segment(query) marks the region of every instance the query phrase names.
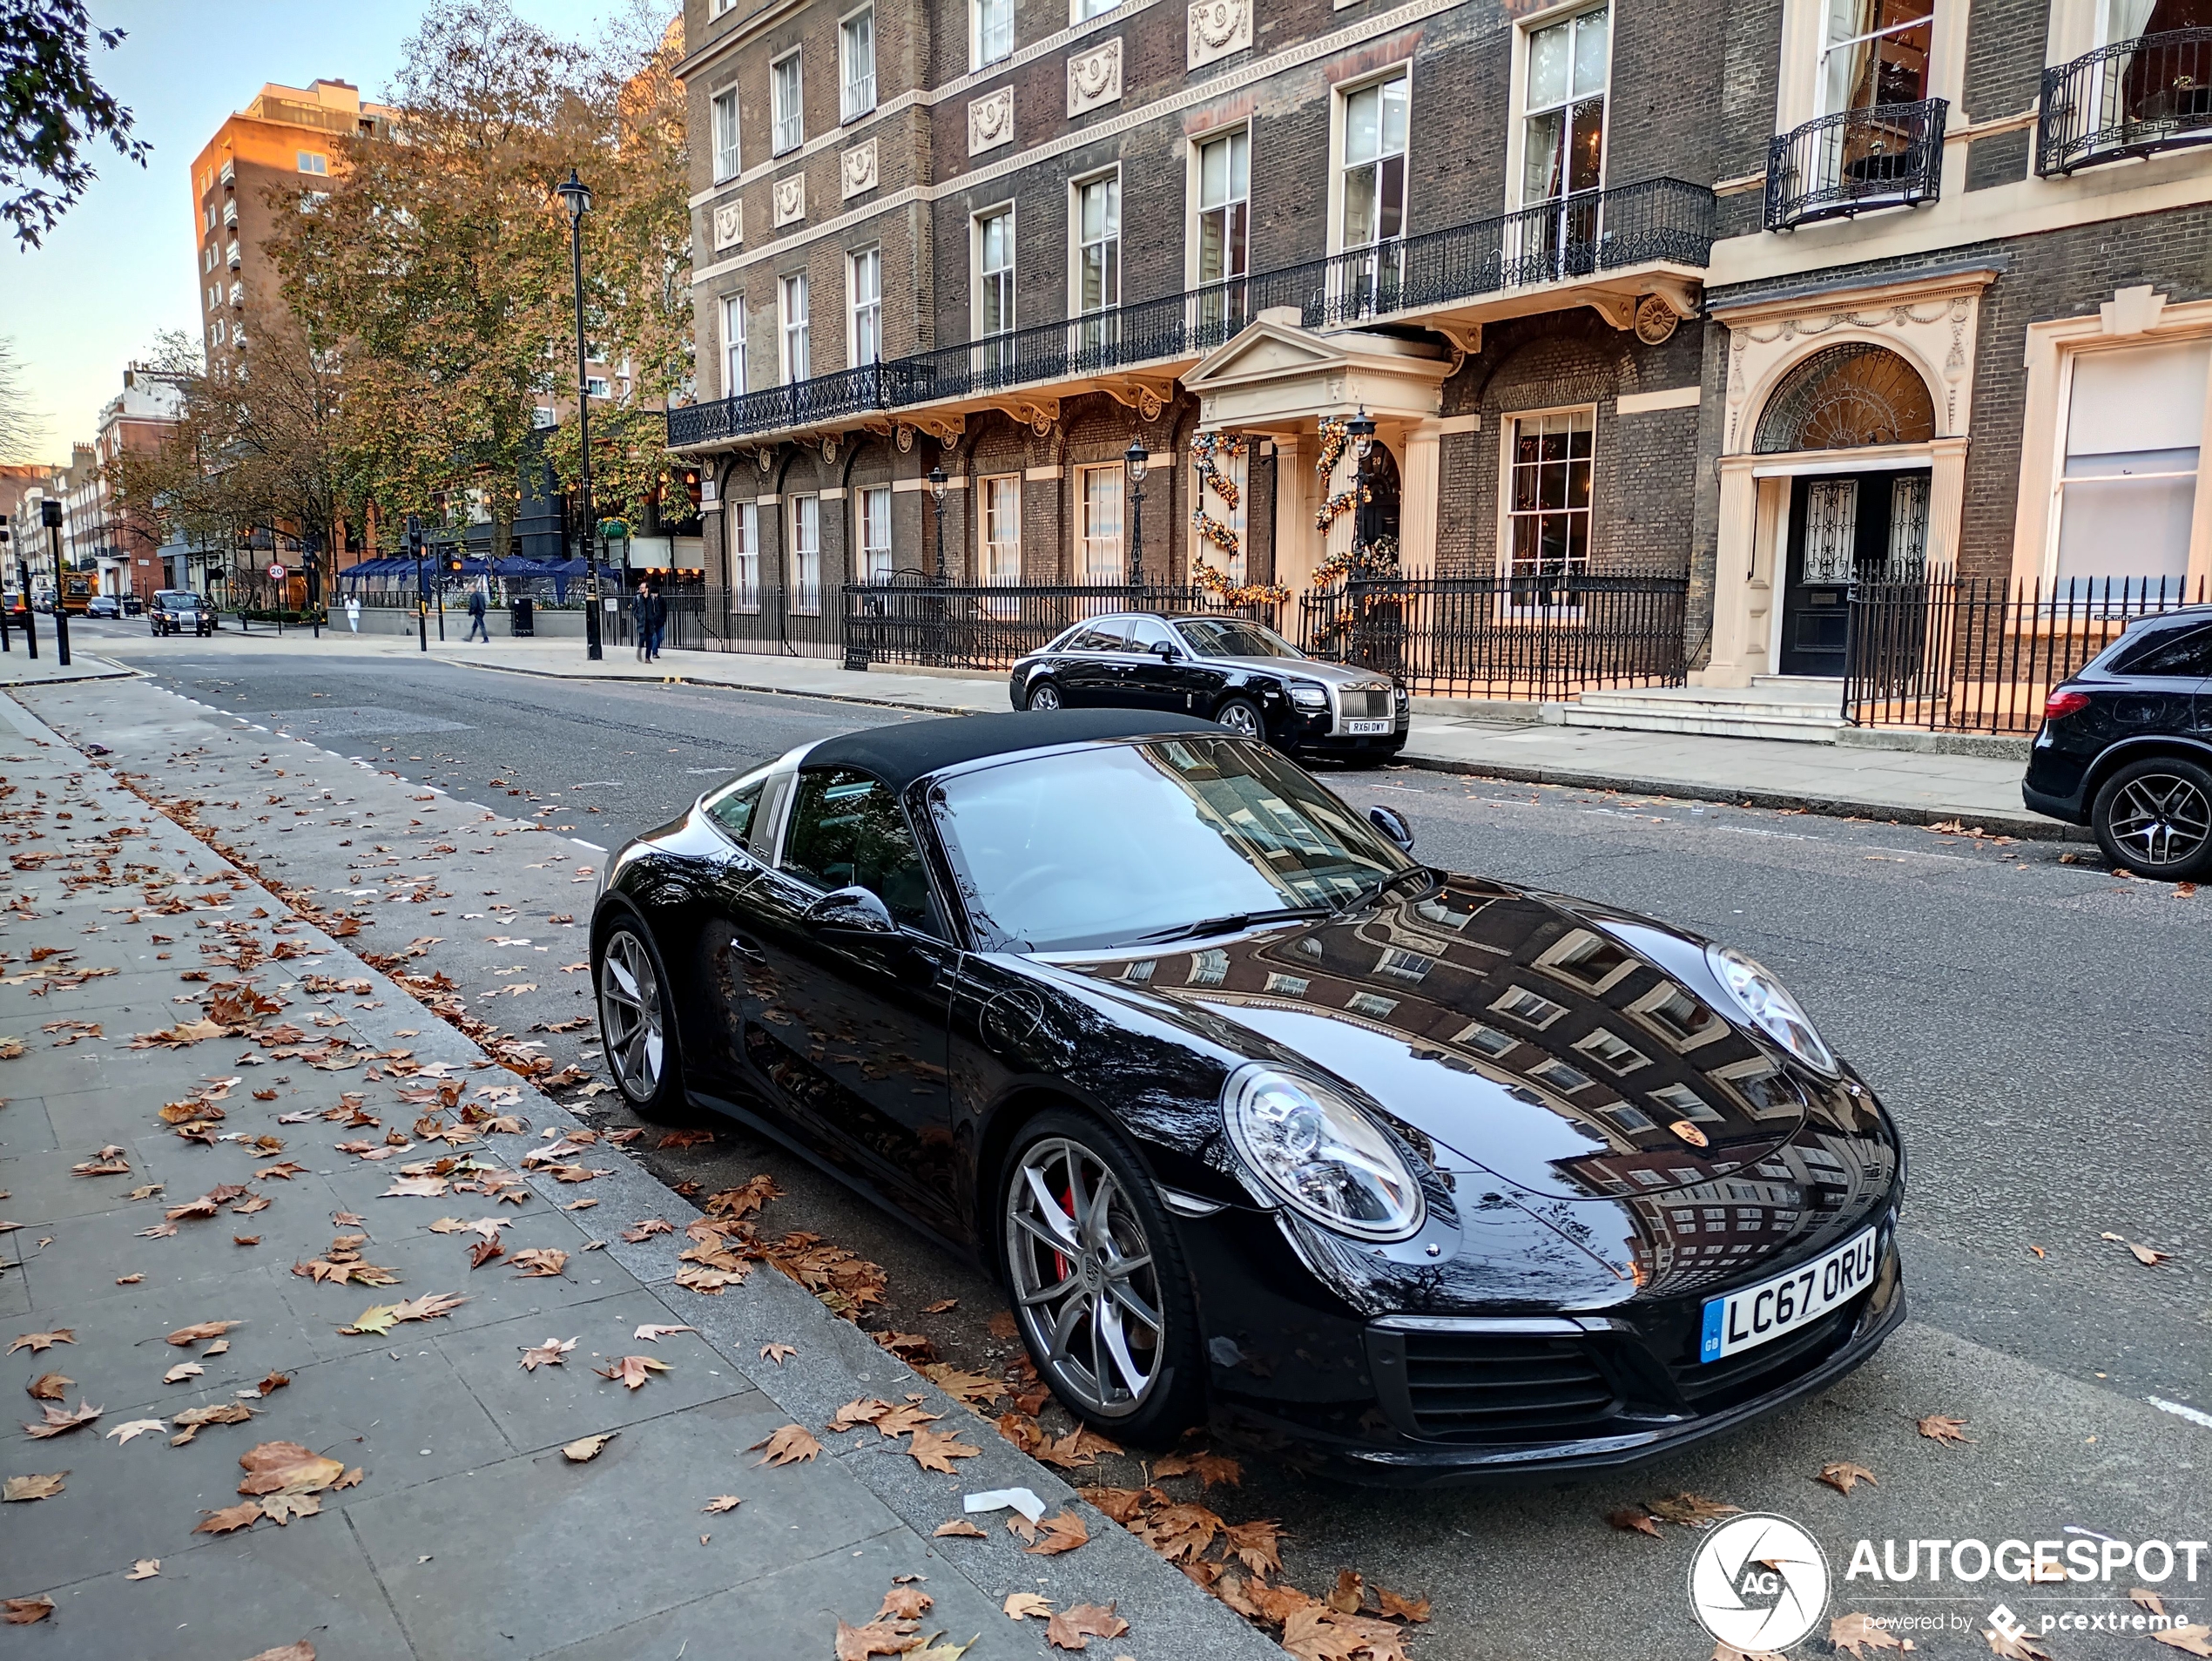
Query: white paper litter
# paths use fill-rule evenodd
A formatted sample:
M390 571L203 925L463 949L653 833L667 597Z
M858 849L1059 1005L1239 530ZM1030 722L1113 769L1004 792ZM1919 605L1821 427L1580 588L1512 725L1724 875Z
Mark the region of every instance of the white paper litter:
M965 1496L964 1508L969 1515L1010 1508L1022 1515L1027 1521L1035 1523L1042 1516L1045 1508L1040 1498L1028 1486L971 1493Z

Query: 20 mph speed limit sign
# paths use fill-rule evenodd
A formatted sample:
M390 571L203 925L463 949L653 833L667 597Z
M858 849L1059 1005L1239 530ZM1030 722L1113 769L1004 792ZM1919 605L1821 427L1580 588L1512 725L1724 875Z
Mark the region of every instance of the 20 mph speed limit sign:
M285 577L287 568L280 563L273 563L268 567L267 575L273 580L280 580Z

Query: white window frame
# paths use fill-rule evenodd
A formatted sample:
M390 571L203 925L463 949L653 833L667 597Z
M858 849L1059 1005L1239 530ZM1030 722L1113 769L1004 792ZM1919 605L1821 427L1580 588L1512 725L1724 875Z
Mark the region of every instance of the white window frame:
M802 148L805 141L804 79L800 48L795 47L771 61L772 156L780 157ZM788 66L789 91L786 91L786 68Z
M1117 165L1071 180L1069 186L1069 285L1067 310L1072 318L1118 309L1123 296L1121 166ZM1087 240L1083 221L1084 193L1094 186L1106 187L1112 207L1112 230L1094 241ZM1102 251L1102 304L1089 306L1083 294L1089 253L1095 246Z
M971 340L986 339L983 321L986 278L1004 276L1003 327L992 334L1008 334L1015 330L1019 290L1017 275L1019 226L1015 202L1008 200L974 213L970 219L970 270L974 273L971 284ZM986 223L1002 215L1007 219L1008 264L987 273L982 265Z
M891 536L892 489L887 485L863 487L855 493L854 520L860 557L856 579L867 584L887 584L895 566Z
M846 261L848 368L865 368L883 358L882 261L880 245L849 253ZM872 342L873 351L866 349Z
M721 301L724 397L743 396L750 391L748 325L745 296L742 292L724 296Z
M1410 160L1413 146L1413 62L1409 57L1359 79L1344 83L1332 91L1327 244L1331 255L1347 251L1343 240L1343 211L1348 108L1352 96L1402 78L1406 84L1407 115L1406 173L1410 174ZM1403 240L1406 232L1406 209L1410 203L1409 184L1402 188L1399 240Z
M586 381L586 390L589 396L604 399L611 396L611 383L608 377L602 375L588 375Z
M1076 580L1087 584L1115 584L1123 581L1126 570L1126 499L1124 463L1120 461L1078 466L1076 470L1076 503L1080 566ZM1093 517L1091 485L1111 483L1111 513ZM1110 517L1110 528L1098 523Z
M841 121L849 123L877 108L877 60L873 4L847 14L840 21L839 46ZM856 43L860 42L865 29L866 66L864 74L855 74Z
M1916 28L1925 22L1931 36L1923 99L1932 96L1937 72L1937 60L1934 47L1936 0L1927 0L1931 14L1925 19L1916 19L1838 41L1830 41L1825 31L1830 17L1824 7L1818 25L1820 31L1815 51L1812 112L1815 117L1838 113L1844 105L1830 106L1828 60L1831 53ZM2109 12L2109 3L2097 4L2101 34Z
M1509 213L1527 205L1522 198L1528 76L1529 41L1534 33L1590 11L1615 9L1615 16L1608 25L1607 78L1603 93L1605 113L1601 142L1601 189L1611 153L1610 121L1615 105L1611 94L1611 73L1614 62L1612 29L1619 24L1616 0L1594 5L1579 1L1516 20L1513 36L1505 181L1505 206Z
M1015 13L1015 0L968 0L970 58L971 72L1009 58L1014 51ZM986 31L985 17L987 9L1003 10L1003 29Z
M781 276L778 280L779 366L783 385L811 378L811 304L807 273L802 271Z
M715 92L710 99L711 129L712 142L712 182L719 185L737 177L742 172L739 98L738 88L733 84Z
M723 519L729 537L730 605L733 611L754 615L760 611L759 512L757 503L750 500L727 504Z
M1069 24L1074 26L1102 16L1116 9L1124 0L1070 0Z
M1021 518L1022 476L1017 472L981 476L977 480L980 581L986 585L1010 585L1022 581ZM1004 507L1010 501L1010 522ZM1011 536L1001 534L1010 529Z
M1253 133L1250 122L1238 122L1194 137L1190 145L1187 175L1186 289L1237 281L1251 274L1251 164ZM1203 275L1203 223L1209 213L1218 212L1224 214L1224 250L1227 246L1226 216L1236 206L1243 209L1244 231L1242 268L1210 280ZM1244 194L1227 196L1223 203L1209 208L1204 200L1204 154L1211 146L1232 144L1240 138L1244 140L1246 161Z
M1578 403L1506 412L1500 422L1497 574L1502 577L1514 577L1514 530L1515 520L1547 512L1581 512L1586 515L1585 564L1581 567L1567 566L1566 571L1588 570L1595 557L1596 481L1598 476L1600 426L1595 403ZM1589 503L1583 509L1535 510L1527 514L1516 513L1513 507L1514 453L1519 425L1523 422L1586 414L1589 418L1591 436L1591 492Z
M2067 483L2093 483L2091 476L2068 481L2066 476L2075 368L2083 358L2103 351L2163 348L2182 350L2206 342L2206 329L2185 327L2170 330L2155 330L2106 342L2103 339L2064 344L2059 348L2052 449L2047 464L2048 497L2040 558L2040 580L2047 585L2060 581L2060 545L2064 529L2064 498ZM2185 591L2193 592L2203 577L2212 544L2212 385L2207 387L2194 480L2192 528L2184 570ZM2132 476L2146 481L2182 476L2178 472Z
M786 522L789 530L788 579L789 611L794 616L820 616L821 595L821 496L814 492L792 496Z
M322 152L302 151L297 152L297 170L300 173L327 177L329 171L329 157Z

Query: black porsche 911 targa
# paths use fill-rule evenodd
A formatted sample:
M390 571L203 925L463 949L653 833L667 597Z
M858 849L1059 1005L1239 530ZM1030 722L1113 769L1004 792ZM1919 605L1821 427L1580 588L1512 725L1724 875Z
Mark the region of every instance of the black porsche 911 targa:
M1417 864L1405 823L1385 808L1364 816L1264 745L1197 719L1111 710L962 718L867 731L806 746L718 789L612 860L592 922L592 966L609 1062L629 1102L648 1119L717 1110L786 1144L977 1259L1003 1281L1037 1367L1071 1411L1119 1439L1157 1445L1194 1423L1356 1480L1420 1484L1506 1471L1629 1464L1827 1387L1865 1361L1905 1314L1895 1232L1905 1158L1891 1118L1776 980L1751 959L1639 915Z

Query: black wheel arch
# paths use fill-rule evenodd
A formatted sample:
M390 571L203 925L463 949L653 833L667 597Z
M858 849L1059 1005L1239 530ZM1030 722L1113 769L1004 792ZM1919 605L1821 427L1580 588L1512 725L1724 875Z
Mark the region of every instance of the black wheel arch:
M2125 738L2106 747L2094 758L2083 777L2080 798L2085 823L2092 818L2098 795L2114 773L2135 762L2168 757L2192 761L2201 766L2212 769L2212 745L2175 733Z

